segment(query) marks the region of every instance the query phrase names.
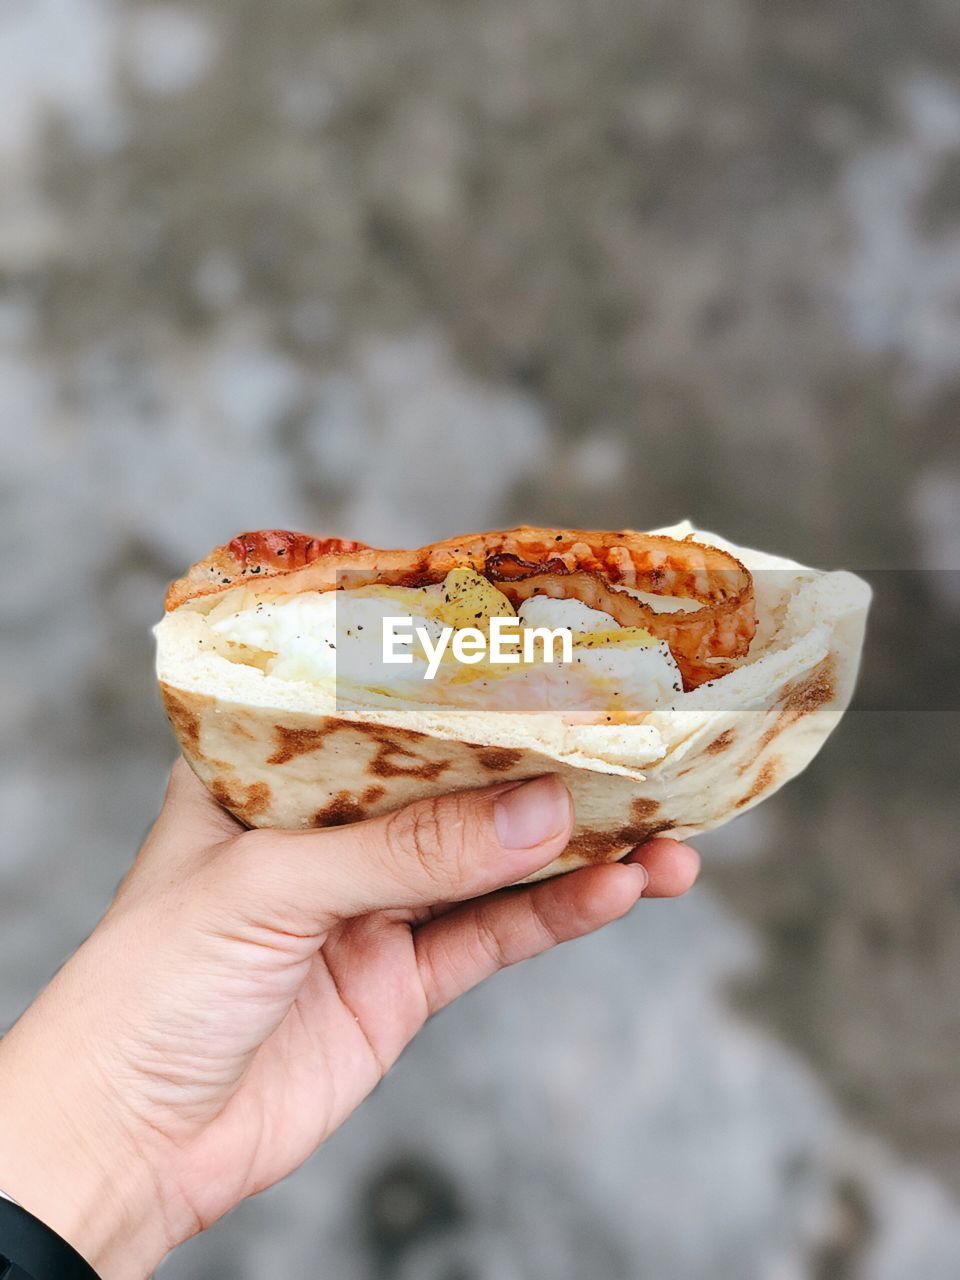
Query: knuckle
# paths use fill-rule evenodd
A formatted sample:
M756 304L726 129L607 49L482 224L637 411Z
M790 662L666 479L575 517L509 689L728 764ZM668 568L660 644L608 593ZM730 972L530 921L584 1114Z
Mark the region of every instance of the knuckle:
M499 969L507 967L511 962L501 938L489 921L483 909L478 909L475 918L476 942L484 957Z
M300 913L304 902L303 881L293 847L285 848L282 833L250 831L224 843L202 871L206 898L211 908L237 922L289 920Z
M469 826L466 802L461 796L453 795L427 799L390 815L387 821L387 843L394 858L404 864L413 856L424 877L439 888L446 889L459 882L468 869L467 831Z
M222 844L215 853L214 862L224 880L238 891L245 894L262 892L276 875L277 863L277 832L252 830Z
M548 914L544 909L537 894L533 893L530 898L530 907L531 913L541 933L544 942L551 946L556 946L566 940L565 936L559 931Z

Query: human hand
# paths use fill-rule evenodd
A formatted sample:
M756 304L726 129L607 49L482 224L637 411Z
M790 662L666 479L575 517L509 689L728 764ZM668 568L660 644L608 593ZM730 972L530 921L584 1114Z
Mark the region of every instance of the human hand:
M498 970L625 915L641 896L678 896L692 885L700 864L694 850L669 839L653 839L620 864L591 867L526 887L502 889L550 862L565 847L573 821L569 794L556 775L446 796L347 827L313 832L246 831L215 802L182 761L176 763L158 820L102 922L0 1044L0 1186L82 1252L106 1280L143 1280L169 1250L298 1166L371 1091L431 1014Z

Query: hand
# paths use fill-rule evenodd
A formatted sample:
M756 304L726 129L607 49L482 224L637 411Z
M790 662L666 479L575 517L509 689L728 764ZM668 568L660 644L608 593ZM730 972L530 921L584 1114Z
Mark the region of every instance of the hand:
M0 1186L76 1246L106 1280L142 1280L170 1249L298 1166L372 1090L430 1015L499 969L618 919L641 897L678 895L691 886L699 869L696 853L671 839L652 840L620 864L592 867L530 886L495 892L550 862L567 842L573 819L569 794L556 775L423 801L385 817L337 829L300 833L243 830L212 798L181 760L174 768L160 818L100 925L0 1044Z

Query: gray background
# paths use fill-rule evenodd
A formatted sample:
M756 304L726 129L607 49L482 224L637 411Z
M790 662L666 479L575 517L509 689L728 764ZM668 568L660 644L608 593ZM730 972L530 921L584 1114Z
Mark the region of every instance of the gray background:
M180 1251L162 1275L209 1280L279 1276L374 1280L945 1280L960 1274L957 688L948 672L960 604L956 575L916 572L960 566L960 20L953 0L470 0L334 0L132 5L102 0L1 0L0 429L3 505L0 1024L6 1025L95 922L154 814L173 747L152 688L150 632L166 581L213 545L247 527L284 526L403 544L516 520L642 528L680 518L795 558L883 571L862 700L805 777L762 808L701 842L707 872L687 901L645 905L626 922L493 982L432 1023L375 1096L304 1170Z

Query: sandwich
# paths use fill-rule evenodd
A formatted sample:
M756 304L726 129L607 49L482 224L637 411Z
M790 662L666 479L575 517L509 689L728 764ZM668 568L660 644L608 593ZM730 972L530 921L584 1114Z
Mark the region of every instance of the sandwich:
M373 548L361 542L273 530L242 534L197 563L168 589L165 616L157 627L157 674L165 710L187 761L220 802L247 826L304 829L344 824L383 814L427 795L558 772L574 796L575 825L568 847L537 878L620 857L655 834L687 839L749 810L806 767L834 728L853 694L871 593L866 583L848 571L827 572L735 545L685 523L648 533L524 527L452 538L413 550Z

